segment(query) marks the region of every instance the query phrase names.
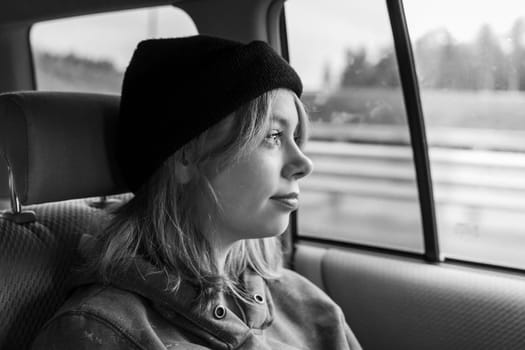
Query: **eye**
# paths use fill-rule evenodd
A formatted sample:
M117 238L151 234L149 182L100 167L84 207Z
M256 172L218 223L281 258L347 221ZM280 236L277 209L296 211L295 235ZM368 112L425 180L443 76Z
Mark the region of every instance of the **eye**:
M269 144L278 146L280 145L282 141L281 140L283 133L282 131L276 130L272 130L265 138L265 142L269 143Z

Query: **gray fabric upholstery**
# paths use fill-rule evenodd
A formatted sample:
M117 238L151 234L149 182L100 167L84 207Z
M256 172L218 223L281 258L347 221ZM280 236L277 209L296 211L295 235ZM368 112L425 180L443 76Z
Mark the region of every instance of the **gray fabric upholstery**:
M8 181L7 170L5 162L3 158L0 153L0 211L3 207L2 206L2 200L7 200L9 196Z
M93 233L106 215L103 210L92 208L83 200L78 200L33 206L28 208L35 211L38 219L36 222L21 225L0 217L0 349L26 349L42 326L54 313L66 299L69 289L68 276L70 269L77 261L76 249L81 235Z
M126 190L115 166L113 146L114 127L118 114L119 96L76 93L40 92L17 92L13 93L0 94L0 142L9 162L14 170L17 193L22 204L31 204L119 193Z
M69 271L78 259L76 251L81 235L95 233L108 214L97 205L91 205L85 200L63 201L69 199L108 195L125 191L114 165L112 144L113 128L118 114L119 96L71 93L41 92L21 92L0 95L0 145L13 169L17 191L23 204L64 201L23 207L35 212L36 220L22 224L17 223L14 216L0 216L0 349L26 349L43 324L50 318L66 299L70 290L68 279ZM0 210L5 208L6 200L0 197Z

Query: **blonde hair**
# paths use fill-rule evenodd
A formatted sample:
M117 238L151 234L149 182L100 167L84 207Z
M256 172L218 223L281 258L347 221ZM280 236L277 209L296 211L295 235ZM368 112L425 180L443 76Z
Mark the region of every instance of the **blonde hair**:
M117 209L109 223L97 236L96 247L93 252L90 269L94 270L108 283L116 273L128 268L136 258L146 259L168 277L168 288L176 292L183 280L196 286L200 292L197 303L204 307L220 290L240 297L247 302L252 301L243 291L238 279L248 267L264 278L271 279L278 277L282 263L282 254L279 237L243 240L235 243L227 254L223 275L218 270L213 248L195 220L198 215L196 204L194 200L196 191L200 191L218 205L213 189L203 170L211 162L227 167L260 145L265 136L271 120L271 104L276 94L274 89L258 97L239 108L232 116L233 120L229 131L218 147L205 152L207 141L220 135L225 124L219 123L188 143L172 155L139 190L132 199ZM182 184L175 178L176 163L189 159L199 170L190 183ZM305 140L307 118L302 104L293 93L299 117L300 140Z

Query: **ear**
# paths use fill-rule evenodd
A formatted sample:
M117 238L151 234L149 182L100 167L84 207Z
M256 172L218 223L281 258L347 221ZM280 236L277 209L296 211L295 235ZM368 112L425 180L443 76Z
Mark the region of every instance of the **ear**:
M180 184L185 184L189 182L192 178L194 173L194 168L192 164L191 163L179 161L177 161L179 160L175 161L175 176L177 180Z

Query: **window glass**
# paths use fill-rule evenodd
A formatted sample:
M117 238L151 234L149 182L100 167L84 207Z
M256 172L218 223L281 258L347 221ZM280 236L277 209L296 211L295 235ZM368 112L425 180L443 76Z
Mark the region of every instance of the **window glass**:
M314 162L314 173L303 180L301 195L301 207L298 214L299 235L391 248L423 253L423 238L415 174L404 105L385 0L360 1L356 0L290 0L285 3L290 61L303 79L305 90L302 98L309 111L311 122L311 139L305 150Z
M32 27L30 38L33 51L37 88L41 90L49 90L120 93L121 85L124 71L138 42L144 39L160 37L176 37L197 34L197 30L193 21L185 12L172 6L165 6L142 9L123 11L69 18L38 23Z
M430 156L441 250L446 257L520 268L525 268L525 114L525 9L521 0L480 1L461 1L445 0L439 1L403 0L413 48L430 148Z

